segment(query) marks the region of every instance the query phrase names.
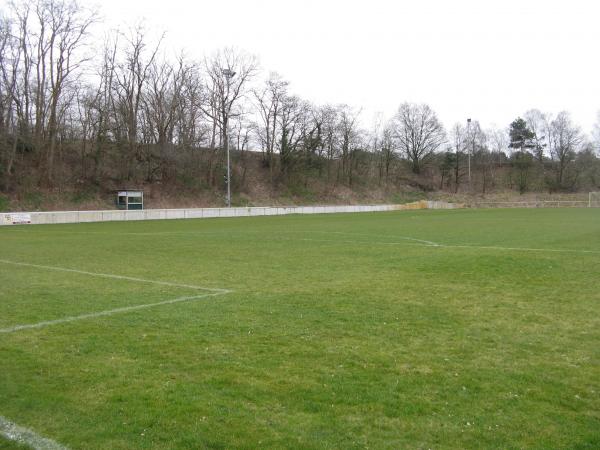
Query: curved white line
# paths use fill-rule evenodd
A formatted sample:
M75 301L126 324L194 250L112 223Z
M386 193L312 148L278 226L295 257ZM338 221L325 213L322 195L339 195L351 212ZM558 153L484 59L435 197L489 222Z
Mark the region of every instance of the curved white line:
M4 417L0 415L0 435L1 435L14 442L27 445L36 450L68 450L66 447L50 439L41 436L29 429L20 426L10 421Z

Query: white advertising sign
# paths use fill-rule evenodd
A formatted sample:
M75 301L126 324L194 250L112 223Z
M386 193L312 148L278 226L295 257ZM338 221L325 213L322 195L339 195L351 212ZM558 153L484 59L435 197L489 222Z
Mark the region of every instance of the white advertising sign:
M5 222L12 224L30 224L31 222L31 215L28 213L11 213L13 214L9 214L5 215Z

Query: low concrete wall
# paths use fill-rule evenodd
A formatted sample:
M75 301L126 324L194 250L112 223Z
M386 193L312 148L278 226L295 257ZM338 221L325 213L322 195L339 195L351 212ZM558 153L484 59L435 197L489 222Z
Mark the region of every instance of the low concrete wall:
M533 200L531 201L485 201L473 202L469 204L469 207L474 208L545 208L586 207L590 206L590 202L581 200Z
M282 207L247 207L223 208L162 209L133 210L77 211L34 212L18 213L0 213L0 226L28 223L35 224L50 224L119 221L154 220L171 219L189 219L231 217L266 216L271 215L345 213L372 212L418 209L451 209L464 207L462 205L442 202L428 201L419 201L411 203L396 205L360 205L338 206L304 206Z

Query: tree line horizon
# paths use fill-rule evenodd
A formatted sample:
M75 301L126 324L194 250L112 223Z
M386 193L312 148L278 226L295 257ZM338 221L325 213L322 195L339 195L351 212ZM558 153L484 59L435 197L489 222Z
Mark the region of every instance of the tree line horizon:
M242 50L223 48L197 62L182 56L170 60L161 53L162 39L150 40L141 26L107 34L102 51L89 55L90 28L98 21L98 15L75 1L51 0L12 2L0 18L0 187L4 193L37 186L46 188L127 183L182 183L219 191L224 188L225 148L232 148L233 188L243 190L251 180L246 175L253 162L252 152L259 153L261 175L275 190L280 186L299 183L308 186L311 182L352 187L385 186L391 189L412 186L420 189L483 193L509 189L523 193L529 190L570 191L600 189L600 112L591 135L587 136L566 111L548 114L531 108L504 128L483 129L475 117L446 129L430 105L404 102L390 118L378 117L370 129L360 126L360 109L344 104L315 105L290 92L290 83L273 71L266 77L260 72L257 57Z

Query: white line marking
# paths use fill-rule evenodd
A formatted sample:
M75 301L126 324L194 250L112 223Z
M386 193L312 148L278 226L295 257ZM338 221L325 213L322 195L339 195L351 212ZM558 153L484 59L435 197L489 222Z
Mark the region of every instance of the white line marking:
M573 249L560 249L538 248L513 247L491 246L468 245L438 244L438 247L452 248L481 249L499 250L510 251L519 251L542 252L557 252L564 253L566 252L575 253L600 254L600 251L591 250Z
M0 434L12 441L29 446L36 450L66 450L68 448L50 439L43 437L28 429L20 426L10 421L4 417L0 416Z
M481 249L488 250L515 251L540 252L576 253L593 254L600 254L600 251L577 249L560 249L538 248L514 247L491 246L452 244L446 244L438 243L416 239L409 239L417 242L398 242L364 241L349 240L327 239L301 238L279 238L276 240L293 241L303 241L316 242L339 243L358 244L367 245L410 245L422 247L447 248ZM410 238L400 237L407 240Z
M173 299L154 303L122 307L114 309L84 314L76 316L71 316L58 319L31 324L18 325L7 328L0 329L0 333L10 333L26 329L33 329L81 320L91 318L106 316L143 309L149 308L157 306L197 300L208 297L213 296L223 295L232 291L207 294L192 296L180 297Z
M401 239L407 241L412 241L426 247L451 248L464 248L511 251L549 252L568 253L595 254L600 254L600 250L566 249L534 248L491 246L458 244L446 244L404 236L394 236L380 234L358 233L331 231L312 230L294 231L277 231L267 236L273 240L292 240L323 242L378 245L412 245L407 242L385 242L338 240L315 239L307 238L290 239L280 238L273 239L274 236L284 234L336 234L354 236L377 237L392 239ZM211 232L209 231L191 230L189 231L173 231L149 233L112 233L116 234L140 235L177 234L181 235L196 234L205 234L209 235L220 234L225 234L230 235L252 233L265 233L264 231L244 230L227 230ZM158 283L162 282L159 282L121 277L133 281L140 281ZM113 275L95 274L97 276L103 276L118 277ZM66 270L77 272L71 269ZM88 232L78 232L86 234ZM10 262L1 260L0 262Z
M92 276L99 277L117 279L136 282L153 284L174 287L185 288L197 290L202 290L221 293L229 293L230 291L225 289L211 288L193 285L184 284L153 280L149 280L140 278L110 274L85 271L55 266L41 265L0 259L0 263L21 266L50 270L68 272Z
M349 235L375 237L383 237L387 238L408 240L423 244L424 247L457 248L466 248L495 250L512 251L550 252L555 252L564 253L566 252L573 253L600 254L600 251L593 250L573 249L559 249L537 248L513 247L492 246L457 244L448 244L438 243L431 241L404 236L399 236L379 235L363 233L355 233L332 231L304 231L307 233L321 233L345 235ZM306 241L350 243L376 245L410 245L406 242L380 242L374 241L326 240L305 238L300 240Z
M434 245L415 242L377 242L349 240L333 239L302 238L279 238L275 240L284 241L298 241L317 242L321 242L343 244L367 245L371 246L376 245L391 245L410 246L427 247L431 247L438 246L438 244Z
M404 236L396 236L379 235L363 233L355 233L332 231L314 231L312 232L319 233L336 234L354 236L382 237L388 238L392 238L406 240L417 242L425 244L429 246L439 246L440 244L427 240L425 240Z
M153 284L212 292L193 296L188 296L147 304L127 306L104 311L83 314L76 316L70 316L54 320L44 321L38 323L17 325L11 327L0 329L0 333L10 333L26 329L40 328L84 319L106 316L121 313L163 305L189 301L193 301L208 297L227 294L234 291L225 289L209 288L199 286L143 279L139 278L109 274L84 271L54 266L42 265L4 260L0 259L0 263L50 270L60 271L80 274L98 277L119 279L121 280Z

